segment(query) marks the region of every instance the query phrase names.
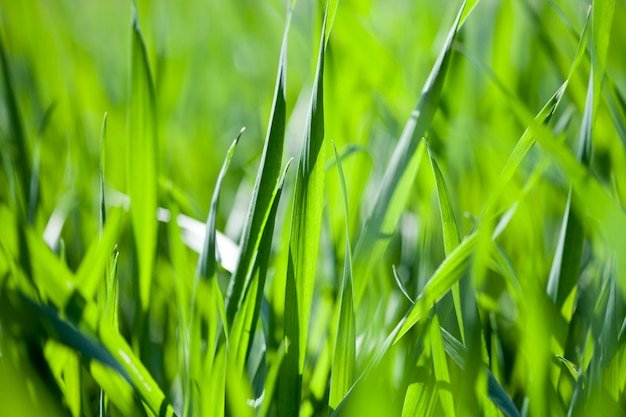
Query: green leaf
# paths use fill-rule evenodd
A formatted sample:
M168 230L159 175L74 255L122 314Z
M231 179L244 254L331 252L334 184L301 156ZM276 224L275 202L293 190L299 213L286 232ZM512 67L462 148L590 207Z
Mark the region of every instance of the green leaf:
M270 209L274 190L279 178L284 142L286 119L286 59L289 29L291 18L292 8L289 8L282 42L274 95L268 130L250 204L240 240L240 255L236 270L231 278L227 292L226 301L226 312L229 325L234 320L235 314L241 304L244 289L253 266L254 255L258 249L262 233L263 220Z
M465 7L464 2L461 7L438 57L424 86L417 104L405 126L399 141L388 164L372 210L358 240L354 255L355 299L355 306L359 305L374 267L380 260L388 243L388 237L392 235L410 194L410 190L417 174L423 148L420 144L421 139L430 127L437 108L452 53L452 46L458 30L460 19Z
M333 147L343 195L344 211L346 229L345 234L345 254L343 278L343 283L340 293L340 301L339 314L330 383L329 406L334 410L350 389L354 378L355 359L356 355L355 315L353 307L352 266L349 231L348 200L344 174L337 150L333 141Z
M157 160L156 104L153 82L144 41L139 26L137 11L133 5L131 27L131 69L129 105L127 125L128 129L128 147L127 151L128 177L128 191L131 203L131 216L139 270L138 283L140 306L145 315L148 309L154 268L157 235L157 181L158 177Z
M605 70L608 51L615 12L615 0L594 0L592 8L593 9L592 26L594 49L595 54L594 59L598 66L598 76L602 76Z

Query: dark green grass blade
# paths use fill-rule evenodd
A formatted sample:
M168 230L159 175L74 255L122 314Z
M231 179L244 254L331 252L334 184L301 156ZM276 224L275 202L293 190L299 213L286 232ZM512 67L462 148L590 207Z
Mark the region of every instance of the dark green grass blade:
M99 233L102 235L106 218L105 184L106 148L106 133L107 115L106 111L103 117L100 139L100 149L99 190Z
M131 70L129 107L127 124L128 128L128 147L127 151L128 165L128 189L131 202L131 216L139 269L138 285L140 305L143 313L148 309L154 267L158 225L156 220L157 204L157 140L155 92L145 44L139 26L137 12L133 5L131 27Z
M239 307L253 261L254 255L258 248L263 220L271 205L272 195L279 177L283 151L286 120L286 59L289 27L291 18L291 7L288 12L281 49L271 115L263 152L247 216L240 241L240 256L236 270L230 280L226 298L226 312L229 325L234 320L235 314Z
M520 414L511 399L503 388L495 378L489 369L485 369L488 377L487 386L487 394L493 402L506 417L520 417ZM443 345L447 353L460 368L465 368L466 364L467 348L457 340L443 328L441 328L441 333L443 341Z
M317 66L308 115L297 171L290 234L286 288L285 292L284 335L289 344L286 356L281 369L278 386L278 413L279 417L297 415L300 408L302 376L304 368L308 332L322 220L322 212L324 200L324 180L325 170L323 84L326 22L328 11L328 3L325 10L320 39Z
M22 211L25 207L26 199L29 195L30 173L30 165L27 138L22 123L20 112L16 98L8 60L2 37L0 35L0 62L3 75L4 90L6 95L6 109L8 116L10 128L9 132L9 143L16 149L11 149L18 174L17 201L17 208L24 216L26 211Z
M452 45L456 36L460 19L465 7L463 3L437 60L423 88L417 104L411 115L397 144L384 176L372 211L357 242L354 259L355 295L355 306L358 306L374 267L384 252L388 242L387 236L392 235L410 193L408 191L412 185L417 172L419 161L418 157L419 144L421 139L430 127L432 120L437 109L447 70L452 54Z
M346 225L345 242L346 240L343 280L340 296L339 316L336 337L330 383L329 405L331 409L335 409L340 402L345 396L353 383L356 353L355 316L353 305L352 270L349 229L348 200L344 174L337 150L333 142L333 147L343 195L345 221Z
M572 191L570 187L557 248L553 261L548 282L547 293L557 307L558 311L578 281L579 272L584 241L584 234L581 222L574 212L572 205ZM591 136L594 88L593 68L590 73L587 96L581 129L578 156L579 161L588 168L591 157Z

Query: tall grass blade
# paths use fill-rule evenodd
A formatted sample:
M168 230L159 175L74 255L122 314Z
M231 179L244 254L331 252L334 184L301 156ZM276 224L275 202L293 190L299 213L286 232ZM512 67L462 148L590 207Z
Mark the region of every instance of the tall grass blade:
M352 265L349 230L348 200L344 174L337 150L333 142L333 147L343 195L345 223L346 225L344 270L342 287L340 293L339 316L337 328L330 382L329 407L334 410L351 387L354 377L355 360L356 354L355 315L353 307L352 274Z
M39 204L40 192L41 153L40 149L42 137L49 123L52 114L56 106L52 103L46 110L40 123L37 135L35 139L33 154L32 169L30 181L28 201L28 205L27 220L30 225L34 224L36 211Z
M285 322L284 335L289 342L289 346L279 379L279 416L296 415L300 407L301 387L311 309L322 220L322 212L324 199L325 152L324 143L324 108L323 97L324 55L326 47L326 24L328 12L327 2L323 20L319 46L317 66L306 126L297 170L290 236L287 279L285 298Z
M421 139L429 128L437 108L452 53L452 47L465 6L463 2L439 55L423 88L418 102L405 127L386 170L375 203L358 240L354 255L355 299L355 306L358 306L374 267L384 252L388 242L388 236L392 235L407 200L419 166L420 155L423 150L419 145Z
M437 382L437 389L439 396L440 402L446 416L452 417L456 416L454 399L452 392L450 376L448 369L447 361L443 343L437 314L435 314L430 325L430 332L431 350L434 366L434 371Z
M572 206L572 190L570 186L570 188L557 248L553 261L548 282L547 293L559 310L565 300L578 282L584 238L582 223L574 212ZM588 168L591 160L591 141L594 88L594 76L592 67L589 77L589 82L585 107L581 129L578 153L578 160Z
M284 32L279 61L271 114L260 165L257 175L247 216L240 241L240 256L237 266L229 284L226 299L226 311L228 323L231 324L242 301L243 292L252 266L254 255L258 249L261 236L263 220L270 208L274 189L278 181L283 151L286 120L286 59L289 29L291 17L291 8L289 8Z
M140 306L143 314L147 312L150 296L154 267L158 225L156 220L157 206L157 184L158 174L157 163L158 159L156 121L156 110L154 86L145 44L139 26L137 11L133 4L131 23L131 69L129 105L127 125L128 133L127 163L128 167L128 188L131 204L132 225L139 267L138 285Z

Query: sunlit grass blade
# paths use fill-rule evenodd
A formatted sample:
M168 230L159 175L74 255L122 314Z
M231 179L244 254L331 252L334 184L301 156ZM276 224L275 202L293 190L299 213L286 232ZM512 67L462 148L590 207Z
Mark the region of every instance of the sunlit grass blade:
M434 388L425 383L417 382L410 385L407 389L404 400L401 417L432 416L435 409L436 393Z
M256 417L265 417L268 415L276 387L280 369L286 352L287 346L286 341L283 341L279 346L275 354L269 359L270 364L265 383L264 399L261 405L257 410Z
M274 189L279 178L284 142L286 119L286 68L288 37L292 9L290 7L287 13L287 20L284 31L279 61L273 101L267 134L250 204L240 240L240 255L237 267L231 278L226 297L226 312L229 325L233 321L242 299L243 292L252 266L254 255L258 248L262 233L262 227L263 221L270 207Z
M290 342L279 380L279 416L296 415L300 407L301 385L306 349L321 230L324 198L325 155L323 86L324 74L324 56L326 48L326 21L328 14L327 2L320 38L317 65L302 146L298 162L294 195L289 246L289 262L287 278L287 288L292 290L285 293L285 338ZM297 323L287 324L294 319Z
M344 270L342 286L340 292L339 314L330 383L329 406L334 410L349 390L353 382L354 374L356 351L355 316L353 305L352 276L352 264L349 233L348 200L344 174L337 150L333 142L333 147L343 195L345 221L346 225Z
M547 293L556 305L558 311L578 281L584 240L584 234L581 220L572 208L572 191L570 187L556 252L553 261L548 282ZM588 167L591 160L591 141L594 88L594 76L592 67L589 77L589 82L585 107L581 129L578 156L579 161Z
M131 27L131 71L129 104L127 124L128 134L127 161L128 171L128 192L130 197L132 224L134 239L138 260L138 286L140 306L144 315L148 308L154 267L158 225L156 220L157 206L158 152L157 148L156 109L154 86L146 48L139 26L137 12L133 4Z
M452 45L456 36L460 19L465 7L463 3L439 55L423 88L417 104L405 126L404 130L390 160L372 210L358 240L354 255L355 299L355 306L358 306L374 267L384 252L388 242L388 237L392 235L410 194L407 190L412 187L419 165L423 148L419 146L421 139L429 128L437 108L452 53Z

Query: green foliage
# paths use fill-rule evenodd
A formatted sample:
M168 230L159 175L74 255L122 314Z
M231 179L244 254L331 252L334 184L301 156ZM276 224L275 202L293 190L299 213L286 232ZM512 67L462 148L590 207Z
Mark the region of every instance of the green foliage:
M625 3L613 0L488 2L361 1L237 2L88 2L0 1L0 387L0 402L12 415L95 416L464 416L623 416L626 412L626 66L619 47L626 39L618 24L626 19Z

